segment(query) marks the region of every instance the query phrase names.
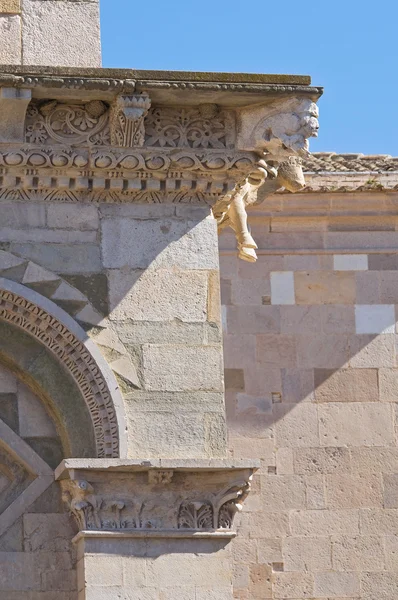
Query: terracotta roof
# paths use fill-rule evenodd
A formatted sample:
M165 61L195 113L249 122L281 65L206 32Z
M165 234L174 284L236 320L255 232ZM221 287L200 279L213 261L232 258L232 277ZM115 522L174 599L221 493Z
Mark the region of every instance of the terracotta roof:
M393 157L389 155L373 155L353 154L339 154L331 152L321 152L317 153L313 153L309 158L304 161L304 170L308 173L345 173L349 172L354 173L375 173L398 172L398 157Z

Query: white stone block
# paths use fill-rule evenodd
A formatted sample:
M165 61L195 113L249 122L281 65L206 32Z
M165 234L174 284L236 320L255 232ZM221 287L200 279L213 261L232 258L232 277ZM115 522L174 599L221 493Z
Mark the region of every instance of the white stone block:
M23 7L22 39L23 55L23 63L27 65L38 65L84 67L101 67L101 56L99 10L99 2L70 2L55 0L24 0Z
M21 20L19 15L3 15L0 16L0 64L21 64Z
M394 305L357 305L355 308L356 330L356 334L381 334L394 333L396 320L395 315L395 309Z
M293 272L271 272L271 303L274 305L295 305L294 275Z
M334 261L334 270L341 271L359 271L368 270L368 255L364 254L346 254L342 255L334 255L333 259Z

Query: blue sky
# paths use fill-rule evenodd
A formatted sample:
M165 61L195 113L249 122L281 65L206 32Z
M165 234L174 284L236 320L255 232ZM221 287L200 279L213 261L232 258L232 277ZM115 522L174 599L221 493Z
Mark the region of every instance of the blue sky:
M321 127L319 139L312 142L311 151L361 152L365 154L398 154L398 45L397 41L398 0L340 0L313 2L293 0L262 0L250 3L239 0L203 0L196 2L185 0L101 0L103 67L178 70L310 74L314 84L324 86L325 93L319 104L321 112Z

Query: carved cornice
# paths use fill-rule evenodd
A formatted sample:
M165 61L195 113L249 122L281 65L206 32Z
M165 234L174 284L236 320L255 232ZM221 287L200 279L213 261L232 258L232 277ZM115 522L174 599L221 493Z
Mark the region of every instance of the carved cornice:
M258 465L242 462L242 466L214 461L217 465L212 468L212 461L207 461L205 467L202 461L178 461L167 469L157 468L149 461L141 463L106 461L91 461L82 468L77 460L67 460L57 471L57 476L61 481L64 498L81 531L115 532L143 530L199 532L204 531L233 530L234 516L242 510L244 502L250 492L252 476Z

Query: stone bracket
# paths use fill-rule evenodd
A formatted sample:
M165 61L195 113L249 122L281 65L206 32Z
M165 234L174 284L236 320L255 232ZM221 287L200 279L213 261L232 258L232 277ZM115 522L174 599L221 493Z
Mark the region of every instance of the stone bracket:
M0 112L1 116L0 123L0 143L24 143L25 118L27 109L32 97L32 93L30 89L21 89L10 87L0 87Z

